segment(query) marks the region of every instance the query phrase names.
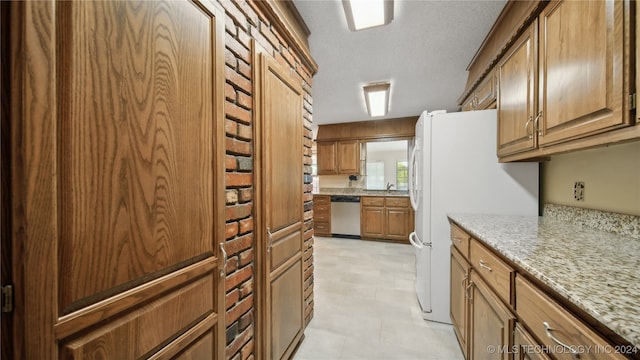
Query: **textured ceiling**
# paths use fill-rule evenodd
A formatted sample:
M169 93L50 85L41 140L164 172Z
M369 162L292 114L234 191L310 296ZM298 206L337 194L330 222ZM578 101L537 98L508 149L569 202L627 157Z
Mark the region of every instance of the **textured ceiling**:
M312 56L320 68L313 81L313 119L314 125L402 117L418 115L424 110L445 109L449 111L459 111L457 101L464 89L467 75L466 68L502 9L506 1L457 1L395 0L394 20L390 25L354 32L349 31L340 0L293 0L311 32L309 39ZM389 113L385 117L370 118L366 111L362 86L375 81L392 81Z

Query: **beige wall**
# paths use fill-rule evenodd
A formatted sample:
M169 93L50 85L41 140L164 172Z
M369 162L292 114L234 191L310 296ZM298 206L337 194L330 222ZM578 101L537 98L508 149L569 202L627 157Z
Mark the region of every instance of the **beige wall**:
M542 198L544 203L552 203L615 212L640 216L640 141L617 145L554 156L550 161L542 164ZM585 181L584 203L576 201L573 196L574 181Z

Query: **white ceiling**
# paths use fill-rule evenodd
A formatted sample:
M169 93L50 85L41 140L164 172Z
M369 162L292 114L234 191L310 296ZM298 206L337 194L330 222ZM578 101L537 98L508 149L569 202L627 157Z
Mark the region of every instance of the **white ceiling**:
M407 0L395 0L393 21L390 25L354 32L349 31L340 0L293 0L311 32L309 39L311 53L319 68L318 73L314 76L312 88L314 125L402 117L418 115L424 110L446 109L451 112L460 109L457 101L465 87L467 75L466 68L505 4L505 0L445 1ZM366 111L362 86L375 81L391 81L391 97L389 113L385 117L370 118Z

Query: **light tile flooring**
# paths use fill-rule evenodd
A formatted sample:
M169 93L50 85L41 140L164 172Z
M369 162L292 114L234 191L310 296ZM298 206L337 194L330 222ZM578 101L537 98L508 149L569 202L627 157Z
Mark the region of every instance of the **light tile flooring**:
M294 357L295 360L327 359L380 359L399 360L422 359L464 359L451 326L422 320L414 289L415 269L415 256L411 245L334 238L316 237L314 244L314 317L304 332L306 336Z

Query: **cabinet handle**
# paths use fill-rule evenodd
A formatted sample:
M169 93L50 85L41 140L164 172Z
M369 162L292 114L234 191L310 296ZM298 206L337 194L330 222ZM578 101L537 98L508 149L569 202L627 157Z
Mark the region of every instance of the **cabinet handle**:
M465 297L470 301L474 300L473 299L473 293L470 293L469 291L474 285L475 284L471 281L469 281L469 283L465 290Z
M543 324L545 328L546 335L553 341L557 344L570 351L575 358L579 359L579 353L571 346L565 344L558 339L550 332L554 330L554 329L550 327L550 326L547 322L543 322Z
M227 254L224 248L224 243L222 242L220 242L220 248L223 258L223 263L220 269L219 274L220 272L220 277L224 277L226 269L227 261Z
M457 237L453 237L453 239L457 244L461 244L462 240L461 239Z
M492 270L492 268L487 265L482 259L481 261L480 259L479 264L480 267L485 269L491 272Z
M462 285L463 289L465 288L465 284L468 278L468 273L465 273L464 277L461 282L461 287Z
M529 125L533 120L533 116L530 116L524 126L525 131L528 136L529 139L532 139L533 137L532 132L529 131Z
M537 130L538 136L543 136L542 131L539 127L540 118L541 119L543 114L542 111L539 111L534 121L534 128Z
M267 234L269 239L269 243L267 249L267 253L270 253L272 247L273 241L273 237L269 227L267 229Z

